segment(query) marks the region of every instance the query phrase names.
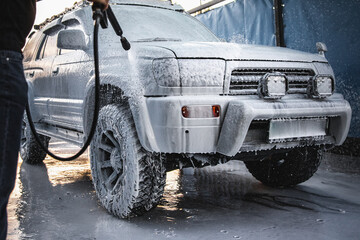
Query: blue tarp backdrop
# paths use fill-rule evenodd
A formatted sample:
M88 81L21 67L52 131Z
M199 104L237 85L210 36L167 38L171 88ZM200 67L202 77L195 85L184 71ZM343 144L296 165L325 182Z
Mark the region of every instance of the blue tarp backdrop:
M309 52L316 52L315 44L320 41L325 42L329 50L325 55L334 69L336 80L336 91L342 93L346 99L350 102L353 112L351 127L349 136L360 138L360 132L360 18L360 0L283 0L284 6L283 12L284 22L284 33L285 43L287 47ZM197 16L197 18L213 31L217 36L231 42L267 45L275 45L275 29L273 5L273 0L237 0L237 1L220 8L205 13Z
M273 6L273 0L259 0L255 1L247 0L240 0L226 5L222 7L197 16L198 19L202 22L220 38L224 39L229 42L268 45L276 45L275 38L275 29L273 19L274 19Z

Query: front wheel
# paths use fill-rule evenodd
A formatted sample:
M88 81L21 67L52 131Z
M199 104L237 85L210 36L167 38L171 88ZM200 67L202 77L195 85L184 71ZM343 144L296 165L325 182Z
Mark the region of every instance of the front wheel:
M244 161L245 165L253 176L264 184L273 187L287 187L296 185L310 179L317 170L323 155L323 150L315 147L306 147L302 148L296 148L286 153L277 153L275 152L257 161Z
M166 173L163 161L160 154L156 155L148 152L143 149L138 139L137 134L129 106L125 103L121 105L107 105L100 110L97 128L90 149L90 160L94 186L98 197L102 205L111 213L122 218L130 217L140 215L155 207L162 196L165 184Z

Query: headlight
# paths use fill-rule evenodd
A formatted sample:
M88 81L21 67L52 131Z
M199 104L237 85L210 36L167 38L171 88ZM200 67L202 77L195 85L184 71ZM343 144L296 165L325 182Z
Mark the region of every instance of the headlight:
M323 75L317 75L313 77L308 87L308 94L312 97L324 98L332 95L334 90L334 81L332 77L331 76Z
M182 87L221 87L223 86L225 70L225 61L217 59L178 59L181 78Z
M274 73L269 73L265 74L259 83L258 92L261 97L268 99L278 99L286 95L288 88L287 80L284 74L276 72Z
M172 58L167 58L169 59L155 59L153 62L153 70L154 76L159 86L168 87L180 87L180 76L178 62L176 59Z
M221 87L223 86L225 70L225 61L216 59L180 59L170 58L168 59L155 59L153 62L153 70L154 76L159 86L168 87Z

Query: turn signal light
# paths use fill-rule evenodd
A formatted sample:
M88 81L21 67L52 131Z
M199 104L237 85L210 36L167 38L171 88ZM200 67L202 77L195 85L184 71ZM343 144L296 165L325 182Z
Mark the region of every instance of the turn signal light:
M218 105L213 105L212 108L213 117L219 117L220 115L220 106Z
M189 117L189 113L188 108L187 106L183 106L182 109L182 113L183 117L188 118Z
M215 118L220 117L220 109L221 111L220 105L190 105L188 106L183 106L181 110L183 118Z

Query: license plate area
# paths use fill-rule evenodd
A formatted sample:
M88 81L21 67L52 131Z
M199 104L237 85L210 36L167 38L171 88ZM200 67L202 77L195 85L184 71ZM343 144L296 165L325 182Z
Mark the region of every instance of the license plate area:
M328 122L328 118L303 118L299 119L274 119L270 120L269 129L269 142L279 141L283 141L288 140L288 141L295 140L303 138L311 138L322 137L326 136Z

